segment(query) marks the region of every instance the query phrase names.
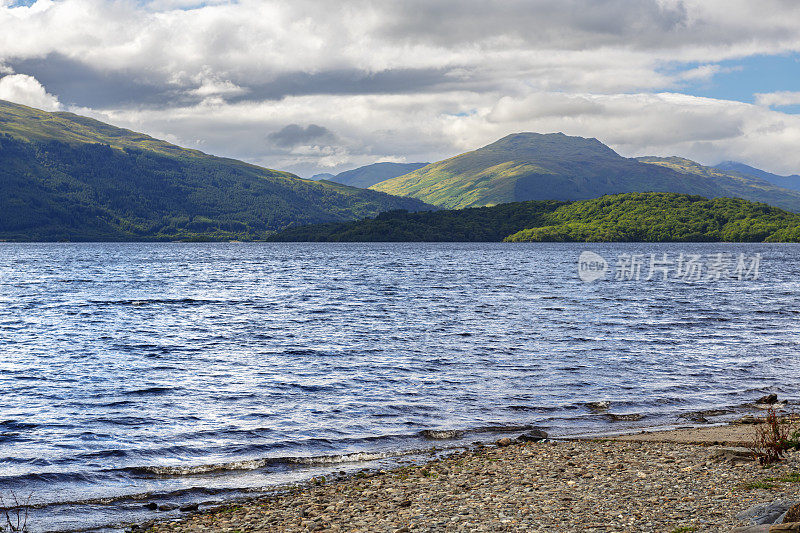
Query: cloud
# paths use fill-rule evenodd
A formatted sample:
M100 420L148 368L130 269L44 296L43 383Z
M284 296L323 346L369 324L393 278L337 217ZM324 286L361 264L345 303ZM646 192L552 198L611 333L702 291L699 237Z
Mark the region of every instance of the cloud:
M513 97L471 92L397 95L311 95L285 98L279 101L244 101L215 106L204 104L164 110L123 110L111 112L104 120L161 137L162 132L174 133L177 143L308 176L323 169L340 171L398 156L408 161L437 161L487 144L510 133L522 131L557 132L600 139L626 157L645 155L682 155L710 165L732 158L785 175L800 171L800 154L793 148L800 144L800 116L781 113L762 106L674 93L642 93L597 95L558 93L534 93ZM555 104L541 112L542 101L558 103L563 114L555 113ZM324 115L326 126L335 124L335 134L317 122ZM274 131L265 141L264 131Z
M780 92L766 93L758 93L754 95L758 105L767 106L777 106L775 107L800 105L800 92L784 91L778 91Z
M639 0L598 0L590 3L580 0L509 0L498 4L477 0L397 1L340 0L334 8L324 0L244 0L226 3L175 0L145 4L128 0L39 0L29 7L0 7L0 52L17 71L43 78L40 72L24 70L24 63L49 58L46 62L72 61L91 74L98 91L113 95L121 77L142 89L144 104L156 91L164 99L202 97L198 76L250 90L248 98L281 98L288 95L319 94L366 94L436 90L499 90L509 94L527 86L550 91L603 92L662 89L693 79L707 79L719 71L714 62L748 55L800 51L800 28L794 23L800 15L800 6L779 0L765 0L757 6L744 0ZM663 74L660 67L669 62L698 62L704 65L683 73ZM63 97L60 87L49 83L75 84L67 70L45 83ZM68 102L87 106L76 89Z
M159 76L146 72L138 72L125 68L110 70L95 66L79 59L69 57L59 52L54 52L45 56L22 59L16 58L7 61L15 71L32 75L59 97L61 101L71 105L96 109L126 107L154 107L190 105L198 102L202 99L190 92L200 86L200 81L188 81L185 88L181 88Z
M334 140L335 136L331 131L324 127L313 124L303 127L297 124L289 124L278 131L268 135L268 137L276 146L284 148L290 148L298 146L307 146L328 144Z
M21 74L9 74L0 78L0 99L49 111L54 111L62 109L57 97L46 92L45 88L32 76Z
M194 94L203 97L215 95L239 95L247 92L247 90L234 84L228 80L222 81L205 79L198 88L191 91Z
M496 104L487 118L491 122L499 123L547 117L575 117L584 115L601 114L605 108L600 102L590 96L559 93L536 93L523 98L503 97Z
M507 0L499 3L482 0L337 0L241 0L237 1L153 0L38 0L29 6L0 2L0 65L8 66L0 74L27 76L37 83L26 94L38 97L43 106L80 107L86 114L203 150L309 175L323 169L340 170L393 157L412 161L435 160L485 144L514 131L557 131L600 138L625 154L680 154L712 162L717 158L746 158L776 171L798 171L797 117L767 108L789 98L764 95L757 106L677 94L693 84L710 82L727 69L719 64L758 54L788 54L800 51L800 3L789 0L599 0Z

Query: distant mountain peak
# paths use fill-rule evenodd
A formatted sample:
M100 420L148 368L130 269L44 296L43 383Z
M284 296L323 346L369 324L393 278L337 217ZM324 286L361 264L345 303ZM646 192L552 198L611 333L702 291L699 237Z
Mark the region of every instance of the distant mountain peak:
M582 200L606 195L633 192L664 192L700 195L708 197L737 197L763 202L800 212L800 193L773 186L765 180L718 171L684 158L625 158L597 139L566 135L562 132L552 133L521 132L508 135L486 146L427 166L411 173L376 184L371 188L391 194L409 196L446 208L489 206L507 202L534 200Z
M729 161L723 161L714 167L725 170L731 170L746 173L760 177L764 175L785 178L789 178L800 177L796 174L788 175L782 175L771 173L737 161L727 160Z
M800 175L795 175L785 176L772 173L762 170L740 162L732 161L725 161L713 167L722 171L732 172L758 178L777 186L800 191Z
M313 175L310 179L313 180L330 180L330 179L335 177L335 175L330 173L321 173Z
M327 179L340 183L355 187L364 188L368 188L380 182L406 174L428 165L428 163L407 163L385 162L378 162L340 173Z
M520 132L508 135L478 150L515 150L528 158L532 157L548 159L559 158L591 157L622 158L615 151L597 139L577 136L569 136L561 132L551 133Z

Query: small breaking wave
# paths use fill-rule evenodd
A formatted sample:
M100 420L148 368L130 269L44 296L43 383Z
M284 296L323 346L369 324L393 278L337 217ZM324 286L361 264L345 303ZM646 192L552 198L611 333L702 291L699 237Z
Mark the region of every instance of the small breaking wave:
M344 454L297 457L262 458L209 464L186 466L164 466L160 465L132 467L123 470L136 474L142 475L171 477L199 475L218 472L243 471L254 470L285 465L319 466L348 463L362 463L395 457L419 454L425 451L420 449L377 452L356 452Z

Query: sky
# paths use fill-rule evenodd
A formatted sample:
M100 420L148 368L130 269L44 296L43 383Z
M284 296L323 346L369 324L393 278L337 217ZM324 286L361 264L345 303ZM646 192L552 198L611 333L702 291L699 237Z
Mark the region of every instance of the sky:
M626 157L679 155L710 165L733 159L779 174L800 173L800 1L784 0L256 0L198 2L193 0L0 0L0 98L47 110L75 112L213 154L232 157L306 177L323 172L334 173L379 161L414 162L440 160L484 145L516 131L557 132L600 139Z

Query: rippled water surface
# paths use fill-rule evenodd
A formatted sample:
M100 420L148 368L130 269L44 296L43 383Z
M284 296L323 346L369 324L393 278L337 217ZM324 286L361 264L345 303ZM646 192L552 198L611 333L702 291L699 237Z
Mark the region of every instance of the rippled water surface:
M143 504L216 501L318 473L358 468L366 460L433 445L421 432L427 429L457 429L465 432L439 445L487 439L505 427L539 425L556 435L616 429L622 426L676 424L689 412L714 408L735 409L768 391L793 399L800 388L798 279L800 247L789 245L722 245L414 244L0 244L0 494L34 495L33 530L79 528L179 513L147 510ZM762 253L760 280L691 284L678 281L601 281L586 285L577 278L576 259L585 248L612 258L622 253ZM612 421L608 413L591 411L586 402L610 400L610 413L643 415L636 423Z

